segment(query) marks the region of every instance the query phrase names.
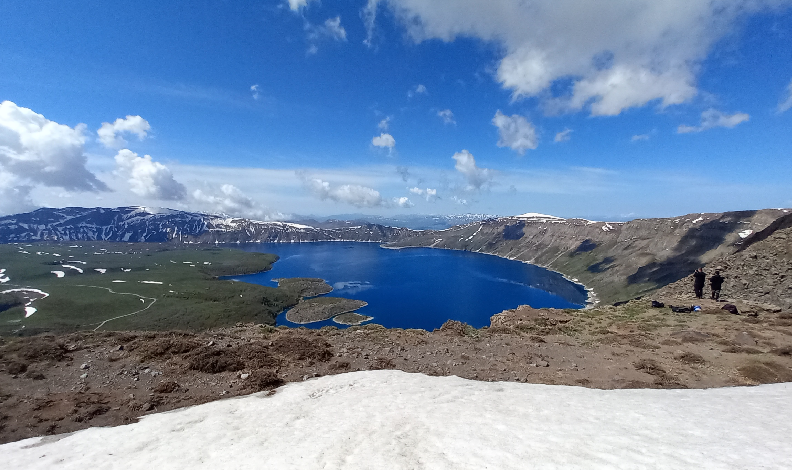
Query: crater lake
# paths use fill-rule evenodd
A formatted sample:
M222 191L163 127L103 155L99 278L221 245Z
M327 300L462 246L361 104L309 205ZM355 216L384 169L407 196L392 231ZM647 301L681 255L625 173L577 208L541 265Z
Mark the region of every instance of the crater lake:
M583 308L588 294L582 285L571 282L558 273L533 265L489 255L469 252L427 248L387 249L376 243L348 242L318 242L314 243L270 243L241 245L242 250L277 254L280 258L270 271L250 275L232 276L226 279L276 287L275 279L300 277L324 279L334 290L326 296L363 300L369 304L357 310L359 314L374 317L369 321L390 328L418 328L432 331L450 319L466 323L477 328L488 326L491 315L526 304L536 308ZM287 321L284 312L277 317L277 325L296 327L320 328L329 325L344 327L331 320L300 325Z

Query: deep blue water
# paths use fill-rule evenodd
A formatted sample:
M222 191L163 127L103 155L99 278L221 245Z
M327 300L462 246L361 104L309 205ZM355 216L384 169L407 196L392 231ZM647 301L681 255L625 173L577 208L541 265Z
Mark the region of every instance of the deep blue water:
M391 328L416 328L434 330L450 319L461 321L478 328L489 325L489 317L497 313L526 303L534 307L579 308L584 306L587 296L584 288L563 278L560 274L535 266L494 256L468 252L425 248L385 249L374 243L332 242L312 243L267 243L242 246L243 250L278 254L280 258L269 272L230 277L235 280L270 286L277 285L272 279L294 277L313 277L325 279L335 290L327 295L364 300L369 304L357 311L361 314L375 317L370 321ZM299 325L286 321L283 312L277 319L277 325L300 326L318 328L327 325L342 327L331 320L304 325Z

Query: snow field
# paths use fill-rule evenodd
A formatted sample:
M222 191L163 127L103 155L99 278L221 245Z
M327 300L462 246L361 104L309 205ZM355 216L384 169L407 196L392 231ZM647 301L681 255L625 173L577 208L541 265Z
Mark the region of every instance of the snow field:
M788 437L792 431L792 384L700 390L596 390L577 387L467 381L457 377L432 377L395 371L365 371L325 377L284 386L271 396L261 393L144 417L139 423L111 428L95 428L71 434L29 439L0 446L7 468L46 469L122 468L126 469L261 468L284 469L582 469L708 469L789 468L790 445Z

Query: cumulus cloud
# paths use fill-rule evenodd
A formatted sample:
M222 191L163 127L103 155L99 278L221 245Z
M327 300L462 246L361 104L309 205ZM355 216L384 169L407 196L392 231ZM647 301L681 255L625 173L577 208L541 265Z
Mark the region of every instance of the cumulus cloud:
M538 141L535 128L525 117L517 115L505 116L499 109L492 120L492 124L498 128L500 138L497 144L500 147L508 147L523 155L527 149L537 149Z
M172 173L165 165L154 161L149 154L142 157L128 149L121 149L115 157L117 167L116 174L126 178L132 192L140 196L156 199L178 201L186 198L186 187L175 180Z
M312 1L317 1L315 0L287 0L290 9L295 12L298 12L303 8L307 7L308 3Z
M341 24L340 15L333 18L328 18L323 25L315 25L305 20L304 28L309 45L306 54L311 55L318 53L318 42L325 40L343 42L347 41L346 32Z
M402 208L409 208L414 206L414 205L410 200L408 197L396 197L392 199L394 204L395 205Z
M662 107L686 102L697 94L696 75L714 43L732 30L737 19L747 14L780 5L788 0L717 0L713 1L665 0L612 0L605 2L569 2L553 0L503 0L487 2L470 0L437 2L421 0L387 0L387 4L415 43L435 39L451 42L458 37L472 37L499 44L504 52L495 75L503 87L512 91L514 99L529 97L549 98L556 108L573 111L589 108L593 115L616 115L629 108L656 102ZM570 82L571 86L553 96L553 84L559 81Z
M554 139L554 142L557 143L568 141L571 139L571 133L573 132L571 129L567 128L566 129L562 131L557 133Z
M418 187L414 187L409 189L409 193L415 194L424 198L428 201L432 200L437 199L437 190L429 188L423 189Z
M224 184L217 186L205 184L204 187L196 189L191 193L192 202L208 212L226 214L237 217L243 217L257 219L266 221L277 220L282 220L288 216L281 213L272 211L259 205L256 201L244 194L240 189L233 185L229 184Z
M92 191L109 191L108 187L86 168L87 159L84 153L85 133L85 126L81 124L73 128L51 121L27 108L21 107L10 101L0 102L0 170L22 181L73 190Z
M377 147L384 148L393 149L395 146L395 140L392 135L387 133L383 133L379 136L375 136L372 140L372 144Z
M458 204L461 205L468 205L468 201L466 199L460 198L456 196L452 196L452 200Z
M649 134L641 134L639 135L633 135L631 139L631 142L643 141L651 139Z
M375 207L383 205L383 199L378 191L372 188L360 185L348 184L337 186L333 186L330 182L324 181L318 178L310 178L304 177L303 180L305 186L314 196L322 200L330 200L343 203L350 204L357 207Z
M147 135L151 128L150 124L140 116L127 115L126 118L118 118L113 123L103 122L97 133L100 142L107 148L119 148L125 146L128 142L120 135L125 134L133 134L137 136L139 140L143 140Z
M259 85L257 84L253 84L250 88L251 93L254 100L258 100L260 97L259 89Z
M479 190L491 182L496 173L491 169L479 168L476 164L474 156L465 149L460 152L455 153L452 157L456 162L454 168L465 177L468 185L466 190Z
M450 124L455 125L456 123L453 112L449 109L445 109L437 112L437 116L441 118L443 120L444 124Z
M409 91L408 92L408 97L412 97L418 94L427 94L428 92L426 87L422 84L418 84L415 88Z
M678 133L693 133L702 131L717 127L733 128L743 122L748 122L750 115L743 113L737 113L729 115L725 114L720 111L714 109L710 109L703 112L701 116L701 124L697 126L680 125L677 130Z
M387 116L379 122L378 127L379 130L383 132L387 132L389 128L390 122L392 118L389 116Z
M778 113L782 113L792 108L792 81L790 81L789 85L788 85L784 95L780 101L777 109Z

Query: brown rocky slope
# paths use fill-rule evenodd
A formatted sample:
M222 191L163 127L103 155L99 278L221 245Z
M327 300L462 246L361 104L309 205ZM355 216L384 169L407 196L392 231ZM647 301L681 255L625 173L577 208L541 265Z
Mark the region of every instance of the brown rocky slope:
M622 223L594 222L581 219L565 219L539 216L492 219L440 231L425 231L414 237L388 244L393 248L415 246L454 249L492 254L538 265L557 271L592 288L601 302L608 303L642 295L684 278L696 268L738 251L744 246L780 229L781 223L792 215L788 209L766 209L762 210L690 215L661 219L638 219Z

